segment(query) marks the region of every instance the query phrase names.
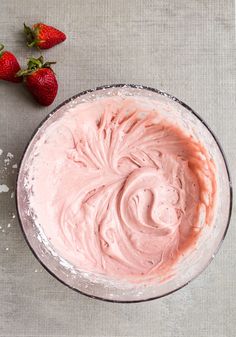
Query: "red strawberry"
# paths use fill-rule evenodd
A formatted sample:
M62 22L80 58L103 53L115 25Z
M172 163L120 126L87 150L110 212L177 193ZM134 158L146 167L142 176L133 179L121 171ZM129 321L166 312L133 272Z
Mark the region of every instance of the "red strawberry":
M51 26L42 23L38 23L34 25L33 25L32 29L24 24L24 31L26 35L26 38L28 47L36 46L37 47L41 49L48 49L62 42L66 39L66 35L64 33L57 29Z
M0 79L16 83L19 82L21 82L22 78L21 77L17 77L15 76L18 71L20 70L20 66L16 58L11 52L7 51L3 51L4 47L1 43L0 45Z
M50 67L51 64L55 64L57 62L48 62L44 63L43 57L41 55L38 59L34 58L30 58L28 62L28 67L26 70L22 70L17 73L17 76L23 76L25 82L28 89L32 94L37 101L42 105L47 106L51 104L54 100L57 94L58 89L58 85L56 77L53 71Z

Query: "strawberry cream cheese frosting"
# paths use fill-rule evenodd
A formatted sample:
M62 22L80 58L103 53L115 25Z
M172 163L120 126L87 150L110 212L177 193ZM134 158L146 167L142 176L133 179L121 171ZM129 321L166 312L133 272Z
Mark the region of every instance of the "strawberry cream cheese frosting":
M214 165L203 145L177 125L171 124L161 116L155 108L137 97L125 97L115 96L79 104L67 110L60 118L49 126L36 144L29 168L28 178L30 193L30 204L40 226L58 255L80 270L106 276L112 279L125 280L138 283L153 279L172 268L184 252L195 247L202 228L211 224L215 200L216 188Z

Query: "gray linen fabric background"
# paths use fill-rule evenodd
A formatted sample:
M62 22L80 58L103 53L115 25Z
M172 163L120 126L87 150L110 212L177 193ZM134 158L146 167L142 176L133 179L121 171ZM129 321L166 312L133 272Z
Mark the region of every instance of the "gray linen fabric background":
M181 337L236 337L236 255L235 208L227 236L220 251L205 272L185 288L165 298L141 304L113 304L90 299L75 292L62 285L44 270L31 253L23 238L15 211L14 199L12 193L15 187L16 171L11 165L18 163L30 136L41 120L55 107L65 99L83 90L104 84L119 83L133 83L151 86L167 91L184 101L199 113L209 124L218 137L226 153L234 184L236 165L235 56L234 32L234 2L229 0L170 0L166 1L148 0L61 0L0 0L0 40L17 55L22 65L30 55L39 53L26 48L21 30L23 21L29 24L42 21L55 26L66 32L68 37L67 42L43 53L47 59L57 61L55 68L59 83L59 93L53 105L48 108L39 107L21 86L0 82L0 147L3 151L0 168L0 184L5 184L10 188L9 192L0 194L1 209L0 230L0 337L51 337L78 336ZM15 157L6 159L8 151Z

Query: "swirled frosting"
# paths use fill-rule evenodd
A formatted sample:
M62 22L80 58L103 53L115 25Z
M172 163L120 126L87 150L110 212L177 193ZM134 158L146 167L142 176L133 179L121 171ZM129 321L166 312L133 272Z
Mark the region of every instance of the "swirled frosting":
M186 249L194 247L202 227L210 223L213 211L215 188L214 166L203 146L179 127L166 121L154 108L136 98L118 96L80 104L70 109L58 120L48 127L36 145L29 172L30 199L31 205L44 232L59 255L81 270L101 274L116 279L123 279L139 282L155 278L158 274L170 268Z

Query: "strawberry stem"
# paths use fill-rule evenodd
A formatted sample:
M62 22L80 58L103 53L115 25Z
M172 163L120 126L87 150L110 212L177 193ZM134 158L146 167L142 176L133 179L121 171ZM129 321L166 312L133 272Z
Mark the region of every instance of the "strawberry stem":
M2 56L2 52L4 48L4 45L0 43L0 58Z
M36 36L35 32L28 26L24 23L24 32L26 36L27 45L28 47L32 47L37 43Z
M30 58L27 65L28 65L28 69L30 70L34 70L40 68L44 67L43 66L43 56L40 56L38 59L34 58Z
M26 76L31 74L37 70L41 68L51 68L50 65L52 64L56 64L56 62L45 62L44 64L44 59L42 55L38 58L35 58L33 57L28 60L27 65L27 69L22 70L18 71L16 75L17 77Z
M54 61L50 62L45 62L44 64L44 68L52 68L50 67L52 64L56 64L56 62L52 62Z

